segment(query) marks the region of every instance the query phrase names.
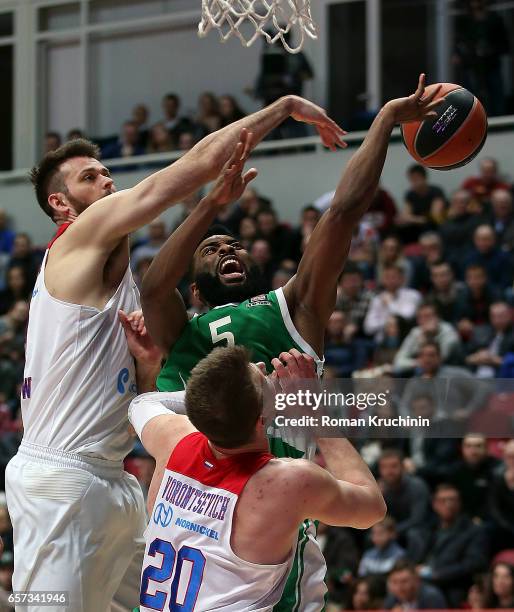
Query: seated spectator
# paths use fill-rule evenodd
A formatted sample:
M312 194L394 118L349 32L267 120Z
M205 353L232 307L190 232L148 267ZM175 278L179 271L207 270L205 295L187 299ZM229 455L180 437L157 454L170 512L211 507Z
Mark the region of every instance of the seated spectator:
M397 217L396 222L400 235L405 243L411 243L416 242L420 234L438 225L444 220L446 204L444 193L440 188L429 184L427 178L427 170L422 165L411 165L407 173L410 189L406 192L404 207Z
M169 132L163 123L156 123L149 131L149 135L147 138L147 144L148 142L147 151L149 153L155 153L170 152L176 149L176 147Z
M22 267L25 273L25 277L30 288L34 285L40 266L42 259L41 254L33 250L31 238L27 233L17 233L14 240L9 267Z
M404 400L408 414L414 417L427 418L430 422L430 436L425 436L421 429L411 429L408 441L408 451L410 456L404 459L404 467L408 473L418 475L432 487L444 480L448 480L448 475L453 466L460 458L460 446L459 441L455 436L455 425L453 420L437 415L437 401L432 392L433 388L425 388L419 390L417 395L413 395L409 401ZM440 435L445 437L434 437Z
M375 366L382 366L387 364L387 371L391 370L391 365L409 329L409 324L401 317L392 314L387 320L384 326L383 333L379 341L375 343L375 350L373 358L373 362Z
M391 315L397 315L406 320L413 319L415 315L422 298L419 292L413 289L403 287L405 279L402 268L398 265L390 265L383 270L382 279L382 284L383 290L371 299L369 308L364 321L364 330L366 334L375 336L375 340L379 340L386 322Z
M44 146L43 155L49 152L53 151L57 149L61 146L62 142L62 138L59 133L54 131L50 131L45 134Z
M495 551L503 549L510 549L514 548L514 439L504 445L503 454L503 464L501 472L494 476L490 487L490 500L489 498L491 516L494 526L494 547Z
M149 116L149 110L147 106L143 104L137 104L132 111L132 122L136 125L138 132L138 141L137 143L141 148L146 149L148 145L150 130L148 122Z
M69 130L66 136L66 141L68 142L73 140L87 138L87 137L83 130L82 130L78 128L74 128L70 130Z
M238 233L242 246L247 250L251 249L251 245L255 239L257 234L257 224L255 220L251 217L243 217L241 220Z
M496 160L492 158L485 158L480 161L480 172L479 176L469 178L464 181L461 188L471 193L473 198L481 202L485 202L490 200L492 192L497 189L510 189L510 185L501 179L498 172L498 164Z
M388 509L388 514L393 517L396 522L396 528L400 542L406 546L408 556L420 554L420 530L425 524L428 517L430 498L429 490L424 481L417 477L406 473L403 464L403 455L400 451L391 448L383 451L378 462L379 483Z
M294 275L293 273L283 268L279 268L274 274L272 280L272 285L270 289L275 290L286 285L291 279Z
M180 104L181 104L179 96L173 93L168 93L163 97L162 102L163 117L162 121L169 132L174 143L178 143L180 135L184 132L195 132L195 127L190 119L179 115Z
M462 441L462 458L452 469L449 476L449 481L456 486L460 493L462 508L463 512L473 519L479 519L483 520L489 518L489 495L494 475L499 465L499 460L488 455L486 437L480 434L467 434Z
M412 259L413 267L413 272L411 281L409 286L415 288L423 293L425 293L431 289L431 280L430 267L444 261L443 252L443 245L440 236L434 232L426 232L419 237L419 244L421 248L421 255Z
M503 290L512 284L512 262L508 254L500 249L496 244L496 236L493 228L489 225L481 225L476 228L473 237L473 245L464 261L464 269L471 265L478 265L482 266L486 269L490 283L497 289Z
M443 594L437 587L423 583L418 576L414 566L409 560L401 560L396 562L389 574L387 585L388 592L384 602L384 608L388 610L408 610L443 609L447 607L447 603Z
M367 221L363 219L354 227L353 234L348 255L350 259L359 265L364 272L367 280L373 277L374 266L377 256L378 249L380 242L380 238L376 229Z
M382 603L380 595L380 590L378 582L371 577L364 577L358 579L353 583L349 598L349 602L345 609L358 611L361 610L378 610L382 608Z
M376 575L384 575L390 572L396 561L406 556L406 551L396 542L396 527L394 519L390 517L386 517L383 521L374 525L371 529L371 535L370 537L373 547L367 550L362 557L358 571L359 576Z
M332 314L327 325L324 354L326 364L334 369L338 377L343 378L350 377L353 371L362 368L366 364L369 350L368 341L362 340L354 339L353 335L355 331L354 327L348 320L343 312L335 310Z
M453 193L445 222L438 228L443 242L448 259L455 265L460 267L462 263L462 259L465 252L471 242L473 234L477 226L483 222L483 217L475 211L471 210L471 194L467 191L461 189Z
M476 376L480 378L491 378L495 377L502 363L504 356L508 353L514 352L514 332L511 306L504 302L496 302L490 306L489 326L475 329L467 347L468 353L466 364L473 368Z
M424 580L440 588L446 597L449 607L458 608L465 599L468 590L472 583L473 575L487 569L489 545L485 530L480 526L474 524L461 510L460 491L452 484L439 484L433 496L433 509L436 516L434 522L425 529L422 545L423 549L420 557L413 559L421 564L417 568L419 576Z
M286 226L279 223L276 212L272 210L268 210L259 212L256 217L257 223L257 234L259 238L268 242L271 248L272 259L273 265L278 265L281 261L287 257L289 250L291 235L290 231Z
M203 92L198 99L198 112L195 118L195 122L200 128L201 132L198 136L202 137L219 129L220 130L222 118L219 109L219 102L215 95L211 92Z
M9 227L8 217L6 212L4 209L0 209L0 253L10 254L12 250L14 242L15 234Z
M224 127L246 116L247 113L243 111L234 97L230 95L222 95L219 99L219 110L221 117L221 127Z
M25 345L26 327L28 320L29 306L26 301L16 301L7 313L0 317L0 344L6 342L14 349L23 351Z
M434 263L430 268L430 277L432 289L427 295L427 301L435 305L439 316L443 320L455 324L462 313L462 305L465 300L465 295L466 291L460 282L456 282L453 271L448 262L444 262Z
M451 324L440 320L434 305L426 303L420 306L417 311L417 326L412 329L403 342L393 362L395 370L399 372L406 372L414 370L418 364L417 360L421 347L428 342L435 342L439 346L442 363L454 363L459 361L461 356L461 347L457 333Z
M274 266L272 258L272 253L270 243L264 239L258 239L251 245L250 254L253 260L260 270L263 281L263 288L264 292L268 292L271 287L274 270Z
M488 587L484 602L484 606L489 609L514 609L514 567L506 563L496 563L493 567L491 573Z
M382 274L385 267L392 265L398 265L404 270L404 284L408 286L411 280L413 272L412 264L403 254L403 247L398 237L392 235L385 238L381 243L378 255L378 259L375 271L375 279L378 286L382 283Z
M271 201L260 195L253 187L247 187L238 202L233 205L227 207L218 214L217 220L235 234L237 234L241 220L245 217L250 217L255 220L259 212L264 211L272 210L272 205Z
M7 274L6 288L0 292L0 315L7 313L12 307L16 301L28 301L32 291L26 280L25 272L23 268L19 266L15 266L8 269Z
M178 151L188 151L196 144L197 140L193 132L191 131L184 131L179 135L178 140Z
M309 239L321 216L320 212L314 205L306 205L301 212L301 221L299 226L292 231L290 236L288 257L299 263Z
M492 209L489 221L493 228L496 234L497 242L502 250L511 251L514 249L514 221L512 196L511 192L505 189L497 189L491 193L491 205Z
M364 279L361 269L353 262L348 260L339 280L337 292L336 309L341 310L347 317L350 323L355 326L355 333L358 335L363 335L364 331L363 327L366 314L373 296L372 292L366 289L364 285Z
M420 347L417 359L418 365L415 372L415 377L407 382L402 398L402 407L404 412L408 413L409 407L413 399L421 393L430 393L440 413L449 418L459 420L465 420L476 411L485 407L489 394L488 387L478 382L467 369L457 366L443 365L439 345L433 341L428 341ZM444 405L440 404L444 401Z
M157 218L148 224L147 229L147 237L138 243L138 245L132 250L131 257L131 266L134 271L136 269L141 259L149 258L153 259L164 244L168 236L166 229L166 225L163 219Z
M392 230L397 214L397 210L395 202L390 194L380 186L379 187L366 213L362 219L368 223L383 237Z
M121 135L118 141L105 146L102 152L102 157L107 159L132 157L144 154L145 152L144 148L139 143L139 135L138 128L135 122L129 120L124 122Z
M466 609L477 610L483 611L485 608L485 601L486 593L485 578L482 576L478 576L475 580L473 584L469 589L467 598L465 603L462 607Z
M489 319L489 311L492 304L500 299L500 292L490 286L486 270L483 266L477 265L470 265L465 272L465 283L460 302L457 306L457 328L462 338L465 342L469 341L476 326L482 327L488 325Z

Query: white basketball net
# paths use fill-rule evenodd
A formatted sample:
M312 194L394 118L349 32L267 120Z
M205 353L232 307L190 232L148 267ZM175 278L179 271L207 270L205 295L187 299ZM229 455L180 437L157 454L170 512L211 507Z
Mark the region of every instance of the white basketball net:
M200 37L205 37L212 28L217 29L223 42L227 41L231 36L236 35L246 47L252 45L259 36L263 36L271 44L280 39L285 49L291 53L298 53L302 49L307 35L313 39L317 39L317 27L312 17L310 8L311 0L202 0L202 19L198 27L198 33ZM297 33L298 42L293 47L289 46L284 37L290 31ZM248 36L244 35L240 28L248 23L256 30Z

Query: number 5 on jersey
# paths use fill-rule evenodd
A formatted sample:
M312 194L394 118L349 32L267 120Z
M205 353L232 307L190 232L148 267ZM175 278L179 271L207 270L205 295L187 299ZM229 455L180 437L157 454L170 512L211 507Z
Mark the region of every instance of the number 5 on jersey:
M218 330L221 328L231 324L232 323L230 315L209 323L209 327L211 334L212 343L215 344L225 340L227 341L227 346L235 346L235 341L234 336L232 332L228 331L219 332Z

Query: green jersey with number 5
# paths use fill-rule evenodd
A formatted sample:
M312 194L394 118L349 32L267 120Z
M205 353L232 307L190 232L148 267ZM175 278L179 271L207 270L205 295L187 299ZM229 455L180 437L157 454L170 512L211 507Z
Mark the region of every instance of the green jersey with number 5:
M158 391L174 391L183 390L193 368L202 359L216 347L236 344L245 346L250 350L252 361L265 363L268 373L272 371L271 360L282 352L295 348L312 356L320 363L319 359L313 350L296 330L290 316L284 294L282 289L248 299L240 304L231 304L215 307L205 314L196 315L188 322L181 335L173 347L157 380Z
M313 350L296 329L290 316L282 288L251 298L239 304L229 304L216 307L204 314L193 317L187 324L180 337L174 345L157 380L157 389L164 392L183 390L194 366L216 347L236 344L245 346L250 350L252 361L265 363L268 372L272 372L271 360L282 352L295 348L312 356L316 361L319 375L321 374L322 362ZM306 520L300 530L295 560L280 603L274 608L274 612L318 612L323 608L326 589L324 585L325 565L323 557L315 538L315 527L311 520ZM306 444L305 438L286 435L279 428L272 426L268 431L271 452L277 457L313 458L315 446Z

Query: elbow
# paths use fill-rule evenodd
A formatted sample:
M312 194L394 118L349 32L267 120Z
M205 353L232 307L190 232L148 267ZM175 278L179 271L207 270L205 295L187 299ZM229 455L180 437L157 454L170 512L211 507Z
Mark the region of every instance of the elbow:
M384 519L387 513L387 506L381 493L378 489L372 494L365 507L361 508L360 516L356 517L356 521L352 527L359 529L369 529Z

